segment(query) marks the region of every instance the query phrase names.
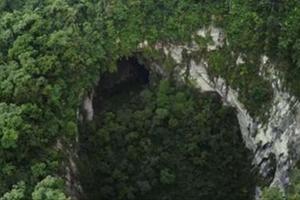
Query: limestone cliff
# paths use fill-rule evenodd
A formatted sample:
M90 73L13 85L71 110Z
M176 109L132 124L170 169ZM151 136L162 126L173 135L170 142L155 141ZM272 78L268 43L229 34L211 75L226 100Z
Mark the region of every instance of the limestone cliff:
M273 98L270 108L266 113L267 119L263 121L257 117L251 116L246 108L239 100L239 94L238 90L234 90L222 77L210 77L208 71L210 67L204 57L199 62L191 57L184 61L183 52L187 52L188 54L199 53L199 47L194 41L191 45L174 45L170 44L165 46L156 45L156 49L163 49L164 53L174 59L178 66L177 75L180 79L184 80L184 75L188 70L188 80L193 82L195 87L199 88L202 91L215 91L222 97L224 104L228 104L236 108L241 130L245 144L255 155L253 162L259 169L260 173L263 177L271 179L271 185L283 188L288 184L289 180L288 173L290 168L299 159L299 150L297 150L300 144L300 103L296 98L286 90L282 83L279 72L275 70L274 66L277 63L272 63L269 58L263 55L261 57L261 71L260 76L267 80L272 84ZM226 45L226 39L223 30L215 27L208 27L197 32L198 36L204 37L211 37L214 42L207 46L207 51L217 51ZM243 63L243 60L240 56L236 61L237 66ZM163 67L159 71L163 71Z

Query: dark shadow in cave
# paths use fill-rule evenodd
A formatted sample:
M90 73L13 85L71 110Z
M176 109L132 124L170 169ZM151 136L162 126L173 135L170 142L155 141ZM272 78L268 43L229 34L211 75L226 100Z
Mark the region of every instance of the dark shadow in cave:
M120 59L117 63L117 71L114 73L108 73L103 76L99 82L95 90L94 105L94 109L95 113L98 113L105 109L106 101L107 99L119 101L125 101L130 95L130 93L139 91L149 83L149 72L147 68L139 61L137 57L132 56L130 57L125 57Z
M102 112L105 112L111 105L118 106L122 106L122 104L128 102L131 96L137 93L142 90L149 85L150 73L146 66L140 62L138 58L134 56L129 57L124 57L117 61L117 68L116 72L112 73L108 72L102 75L100 80L98 84L94 90L93 105L94 113L94 121L90 123L81 124L80 128L79 145L79 160L78 164L79 168L80 183L82 184L84 190L88 189L93 187L89 185L89 180L82 179L82 170L85 173L91 173L91 177L95 173L94 168L86 170L87 164L81 160L87 160L89 155L90 156L96 155L96 153L91 146L94 142L99 143L100 142L92 141L94 137L92 136L96 130L95 131L93 127L93 123L98 123ZM84 192L80 195L80 199L88 200Z
M210 195L214 195L218 199L223 199L223 194L229 194L230 199L251 200L254 189L250 173L251 161L248 150L244 149L240 131L234 110L224 109L220 95L214 92L210 92L198 94L198 90L195 91L197 98L206 103L212 115L205 115L209 121L205 121L207 127L202 128L208 132L205 138L199 134L204 142L197 143L197 147L211 153L206 160L204 165L194 164L180 150L190 146L194 148L195 144L188 141L179 149L177 145L180 141L184 142L186 134L180 134L189 131L189 126L196 127L189 119L177 118L185 122L177 130L173 129L168 130L170 122L154 125L157 113L153 111L149 120L140 120L138 111L135 118L130 118L126 109L133 114L140 102L139 98L132 103L130 98L137 94L149 85L151 80L151 86L154 79L144 65L135 57L121 58L117 63L117 71L113 73L108 73L102 76L94 92L93 104L95 115L94 121L82 127L80 136L79 165L81 184L89 200L106 199L117 199L117 194L124 183L118 176L122 175L126 180L129 176L129 188L134 186L136 199L158 199L159 195L168 194L172 196L178 196L178 199L197 199L201 196L205 199L210 199ZM164 168L169 165L177 167L178 173L177 178L185 184L170 183L161 181L162 172L167 172L167 178L171 179L169 172ZM104 114L113 112L117 115L121 114L119 122L112 119L108 122L103 120ZM143 152L144 141L149 141L154 150ZM220 176L214 176L221 170L223 174L228 174L226 181L221 181L226 177ZM196 173L196 165L206 173ZM207 180L207 187L201 183L198 179ZM232 157L237 149L241 157ZM169 153L164 146L173 147ZM130 195L122 199L132 199ZM197 129L193 128L198 139ZM136 120L141 128L136 127ZM224 149L228 150L228 154L224 153ZM245 158L241 163L239 158ZM219 187L223 190L213 190ZM239 195L238 190L244 191ZM199 157L195 157L198 163ZM181 194L176 193L180 189ZM136 137L135 133L141 134ZM176 138L181 135L185 137ZM140 149L135 147L141 145ZM153 163L151 167L146 166ZM166 197L160 199L171 199ZM154 151L158 147L159 151ZM167 158L169 163L165 163ZM159 163L155 162L160 159Z

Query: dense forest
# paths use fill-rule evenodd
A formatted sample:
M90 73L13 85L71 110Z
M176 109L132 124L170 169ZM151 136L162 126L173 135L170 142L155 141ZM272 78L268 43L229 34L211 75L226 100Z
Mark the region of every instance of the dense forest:
M166 80L160 81L155 85L136 88L135 78L118 83L107 91L100 86L99 109L97 118L82 130L80 157L82 163L81 176L81 181L89 199L160 199L164 200L187 199L193 200L200 199L251 199L254 193L254 177L251 171L251 158L250 153L244 146L239 129L234 110L229 107L223 107L220 99L216 93L198 94L190 88L177 86Z
M251 154L243 144L234 109L223 105L214 94L207 94L196 91L192 84L177 83L172 74L172 62L155 49L155 44L190 44L193 34L201 28L212 25L224 28L228 44L221 51L199 52L208 59L211 76L223 76L226 82L240 91L240 101L244 103L251 115L263 119L273 97L269 82L259 76L261 55L266 55L274 61L287 90L295 96L300 98L300 1L294 0L86 0L0 0L0 200L71 200L70 192L66 189L66 169L70 150L79 142L79 179L87 199L188 199L216 199L249 200L254 198L254 186L261 181L251 163ZM131 83L120 82L123 88L109 87L98 97L99 107L93 122L80 122L78 117L83 100L92 89L99 88L109 74L119 70L118 65L120 60L134 56L150 61L155 60L171 71L166 77L158 77L151 73L150 65L146 66L150 74L146 84L142 81ZM292 173L291 185L284 192L275 188L269 188L267 183L262 184L265 188L262 195L263 200L287 199L292 200L300 199L299 182L299 172L295 168ZM237 68L235 61L241 55L245 63ZM138 49L139 44L145 41L149 44L145 49ZM211 42L195 37L199 45Z

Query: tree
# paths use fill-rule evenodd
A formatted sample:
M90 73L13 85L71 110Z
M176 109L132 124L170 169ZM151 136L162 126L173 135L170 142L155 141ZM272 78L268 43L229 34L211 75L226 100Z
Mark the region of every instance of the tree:
M265 188L263 191L263 193L261 199L264 200L283 200L285 199L282 192L279 189L271 187L272 188Z
M62 180L58 178L48 176L43 180L37 184L32 194L32 200L70 200L64 193L63 180Z
M6 193L1 197L0 196L0 200L24 200L25 198L25 183L23 182L19 182L18 184L13 186L12 190Z
M262 200L298 200L300 197L300 172L298 168L296 167L292 172L290 175L291 179L290 178L290 183L286 191L285 196L282 191L281 191L277 188L273 187L267 188L264 189L262 195Z
M251 200L254 189L250 170L251 166L250 156L242 144L233 110L222 106L221 102L212 95L196 95L190 87L176 87L171 81L163 80L155 87L150 87L135 93L131 92L111 94L111 99L107 98L101 101L105 108L98 113L93 124L85 124L84 133L80 140L82 147L80 152L81 168L81 180L89 199L170 199L174 200L181 199L214 199Z

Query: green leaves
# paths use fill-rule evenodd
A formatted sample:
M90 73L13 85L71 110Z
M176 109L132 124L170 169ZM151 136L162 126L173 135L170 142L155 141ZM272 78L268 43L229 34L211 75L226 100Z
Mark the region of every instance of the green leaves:
M70 200L64 193L63 187L64 185L62 180L61 179L49 176L48 176L39 183L36 186L33 193L32 194L32 200Z
M103 100L104 110L96 114L94 122L84 127L84 134L81 138L80 145L84 148L79 152L81 178L82 184L90 199L167 199L178 200L187 199L191 200L206 199L224 200L223 199L241 200L252 199L253 185L253 178L250 171L251 167L251 161L239 135L238 125L232 110L223 107L220 101L214 101L213 96L207 95L195 94L191 88L174 86L171 81L163 80L155 87L150 87L140 91L127 91L128 96L117 94Z
M70 200L70 198L67 198L63 191L64 185L62 179L57 178L49 176L45 178L35 186L35 188L30 199L35 200ZM29 199L26 195L28 189L25 183L25 182L22 181L13 186L12 189L1 197L0 196L0 200L20 200Z
M19 135L17 131L13 130L5 130L4 132L3 130L3 135L1 139L1 144L4 149L12 148L16 148L17 147L16 142L17 144L18 135Z
M262 200L298 200L300 197L300 172L299 168L295 167L290 174L290 182L287 189L286 188L285 194L278 188L274 187L266 188L265 187L262 193Z
M169 169L163 169L162 171L161 169L160 176L160 180L162 184L171 184L175 183L176 177L173 173L171 173Z
M2 103L0 103L0 130L1 146L4 149L12 148L16 148L17 144L18 138L21 133L20 131L26 127L23 120L21 116L22 110L22 108L15 105L9 105ZM0 149L1 152L1 147Z
M26 190L25 183L23 182L19 182L19 183L13 186L11 191L10 191L6 193L1 197L0 196L0 200L24 200L26 198L25 195L25 188Z
M285 199L282 192L279 191L279 189L271 187L271 188L264 189L263 194L261 199L264 200L285 200Z
M295 94L299 96L300 87L298 83L300 46L299 37L299 1L278 2L250 0L248 1L232 0L228 6L228 1L216 1L132 0L128 1L112 0L87 1L49 0L42 1L36 0L0 0L0 165L3 169L0 174L0 195L6 191L21 180L26 181L28 190L32 190L40 177L55 173L63 156L57 156L58 152L54 147L57 141L63 139L67 143L72 143L77 135L77 110L86 91L95 86L102 73L115 70L115 61L122 56L128 56L137 51L138 44L147 40L150 48L155 44L168 42L183 43L190 40L191 34L199 28L212 23L225 25L229 42L228 51L214 54L210 58L213 72L223 76L237 88L241 89L241 98L251 113L256 113L269 102L272 96L269 90L269 84L257 77L259 66L257 62L261 53L271 54L272 49L280 49L280 53L274 52L275 58L279 54L283 62L285 78ZM115 148L126 148L122 141L133 142L128 150L133 159L138 160L143 156L140 152L146 152L152 149L151 139L139 142L145 135L144 127L151 127L155 136L154 141L160 140L160 135L171 135L177 133L198 134L197 130L203 130L203 134L222 131L210 124L213 128L203 126L208 123L205 119L210 118L215 114L221 117L220 113L209 113L210 107L205 107L198 113L194 113L194 107L199 105L193 101L190 95L183 92L174 94L168 82L160 84L158 92L144 92L142 101L148 107L134 112L122 110L123 116L113 113L113 117L106 113L107 130L98 132L99 137L107 148L99 154L115 155L114 148L109 142L114 142L121 145ZM35 198L65 199L59 190L60 184L55 185L53 179L48 178L36 188ZM186 147L194 155L203 144L208 150L194 158L193 162L203 166L209 154L209 143L197 144L201 139L190 136L193 142ZM245 53L249 58L249 66L244 65L233 69L234 56L230 57L232 51ZM12 190L11 198L22 198L24 187L18 184ZM146 180L138 180L143 191L148 191L153 183ZM133 127L140 130L131 130L131 134L125 139L115 135ZM130 187L123 186L123 192L132 195L135 191ZM174 63L167 57L166 66L173 71ZM157 157L151 155L148 162L157 164ZM153 169L148 169L147 174L154 175ZM112 191L105 186L104 189L109 195ZM206 41L198 41L204 48ZM170 138L165 138L164 142L170 144ZM171 153L166 156L166 160L172 158ZM107 168L106 164L100 163L100 167ZM158 173L154 182L159 180L160 174ZM58 163L53 167L49 167L52 163ZM271 47L266 47L271 40ZM157 58L162 57L158 51ZM192 120L184 121L192 116Z
M230 42L230 46L232 46L232 49L238 52L248 53L254 50L256 51L260 50L261 45L260 40L263 33L259 32L262 28L263 23L263 19L255 12L251 10L253 8L242 5L244 3L240 3L240 5L233 6L233 8L231 11L231 15L229 21L228 27L226 29Z

